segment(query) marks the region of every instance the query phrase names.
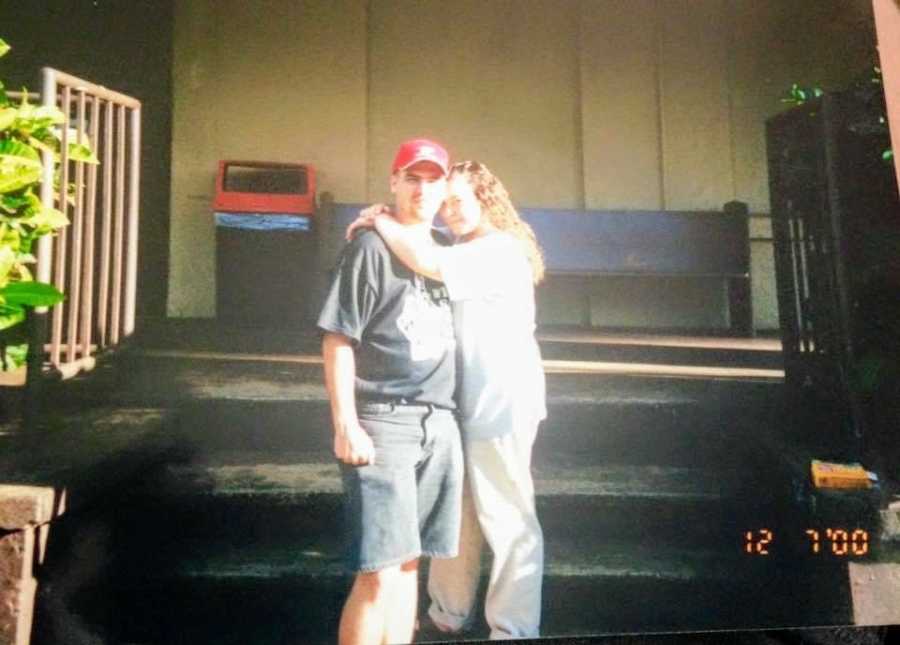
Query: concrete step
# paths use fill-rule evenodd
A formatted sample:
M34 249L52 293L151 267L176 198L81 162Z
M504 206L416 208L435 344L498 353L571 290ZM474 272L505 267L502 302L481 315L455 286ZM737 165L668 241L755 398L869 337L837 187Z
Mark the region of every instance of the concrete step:
M536 452L591 453L608 462L691 466L720 458L723 443L752 442L760 429L771 430L783 422L779 417L783 385L780 381L695 378L669 378L599 374L552 373L547 375L549 416L537 441ZM107 405L138 405L176 408L183 439L201 453L222 450L321 450L330 447L331 420L318 362L235 360L232 354L222 360L160 357L133 354L122 358L119 370L101 369L84 379L73 379L60 394L83 404L95 399Z
M630 361L642 363L673 363L689 365L723 365L768 368L782 367L781 354L777 339L767 340L739 338L707 334L698 336L687 333L677 334L604 332L598 329L546 326L538 329L537 336L544 358L602 361ZM134 343L144 349L240 353L249 354L320 354L321 342L318 333L311 327L296 328L241 325L206 319L143 320Z
M852 606L846 588L846 567L786 567L693 549L635 548L634 544L607 543L602 550L588 551L578 542L555 542L547 546L544 586L543 634L555 636L583 634L626 633L839 624L850 621ZM323 555L329 546L313 541L263 550L246 549L211 552L206 544L197 545L194 559L172 565L121 569L114 597L119 616L127 616L120 628L124 642L207 643L334 643L339 613L351 580L335 559ZM488 633L481 619L469 637L484 638ZM422 588L420 610L424 613L427 600Z
M652 344L652 339L635 337L610 337L607 341L583 342L568 340L564 337L554 337L540 340L541 357L547 360L570 360L608 362L625 362L670 365L721 366L763 369L784 369L782 351L769 349L745 349L738 347L729 347L727 341L722 341L719 347L710 342L699 345L664 343Z
M313 535L342 535L342 489L338 467L329 453L238 452L217 454L199 462L170 465L133 494L128 511L136 523L170 524L180 537L241 546L248 544L282 542ZM711 548L734 549L740 538L725 516L736 508L734 496L740 482L713 469L612 464L596 465L589 457L555 456L537 458L533 468L539 515L547 535L584 535L588 540L627 539L637 543L702 544Z
M188 352L161 350L132 350L118 355L115 363L102 364L94 371L68 381L58 394L75 393L80 397L92 395L101 396L106 399L127 400L138 397L147 404L159 402L171 404L194 399L326 400L321 360L318 355L294 354L255 354ZM551 400L648 400L653 401L728 395L741 397L762 390L769 392L782 388L783 378L776 377L741 376L740 372L713 376L696 373L685 374L615 371L605 370L583 358L579 361L550 361L546 368L548 391ZM557 362L568 367L557 369Z
M735 383L679 382L657 382L640 379L629 380L576 376L550 378L548 400L548 418L544 422L536 444L536 453L594 454L600 460L615 463L694 465L719 458L724 445L752 438L760 428L773 426L780 389L771 385ZM208 375L184 389L192 389L190 396L173 403L178 406L178 426L185 439L200 454L218 451L251 450L276 450L295 451L328 449L332 442L330 411L321 386L254 372L243 371L214 381Z

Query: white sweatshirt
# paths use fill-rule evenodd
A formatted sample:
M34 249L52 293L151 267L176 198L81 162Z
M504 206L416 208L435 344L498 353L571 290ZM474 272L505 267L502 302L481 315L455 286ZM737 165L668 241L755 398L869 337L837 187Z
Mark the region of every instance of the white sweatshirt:
M531 431L540 420L546 417L545 382L538 345L535 339L535 302L531 268L521 241L508 233L493 232L472 241L438 249L438 265L451 300L457 344L458 404L465 439L486 439L502 435L520 428Z

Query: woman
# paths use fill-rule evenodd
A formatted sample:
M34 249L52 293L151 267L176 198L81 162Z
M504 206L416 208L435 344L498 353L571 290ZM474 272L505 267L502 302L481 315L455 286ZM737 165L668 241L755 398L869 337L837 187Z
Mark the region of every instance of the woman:
M446 247L427 244L410 237L381 204L366 209L348 230L348 237L357 227L374 227L400 261L416 272L444 283L452 303L460 378L457 396L466 460L466 476L459 558L431 562L428 587L432 602L428 613L438 629L449 633L462 631L470 624L479 580L482 545L485 538L494 554L484 611L494 639L537 637L539 632L543 562L543 538L535 510L533 483L530 471L531 453L539 422L546 416L544 375L534 334L535 321L534 285L543 278L543 260L532 229L520 219L500 181L482 163L468 161L454 164L448 173L447 196L440 215L457 243Z

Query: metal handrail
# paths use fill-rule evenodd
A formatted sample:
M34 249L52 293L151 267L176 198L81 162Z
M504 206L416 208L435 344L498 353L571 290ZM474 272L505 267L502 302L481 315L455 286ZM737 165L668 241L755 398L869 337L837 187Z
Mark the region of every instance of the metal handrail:
M59 107L67 119L61 133L60 180L57 188L54 182L55 163L51 152L44 151L40 199L45 206L57 208L67 214L71 223L54 236L44 236L38 241L36 278L51 283L66 294L66 301L50 308L37 309L35 313L46 318L37 329L49 329L45 337L33 339L37 347L45 347L52 367L65 378L95 367L95 353L115 346L134 332L136 301L139 204L141 103L137 99L55 69L42 68L43 88L40 96L43 105ZM95 165L69 160L68 146L70 142L89 143L101 163L104 178L98 183L98 169ZM74 179L75 199L70 201L65 188Z

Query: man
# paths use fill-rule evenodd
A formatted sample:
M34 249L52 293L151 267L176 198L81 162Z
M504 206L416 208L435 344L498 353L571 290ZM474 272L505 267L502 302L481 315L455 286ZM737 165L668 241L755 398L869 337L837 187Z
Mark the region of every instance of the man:
M330 399L334 433L334 453L340 464L347 503L350 540L349 563L356 576L339 624L339 645L358 645L411 642L416 619L419 557L448 558L457 555L463 473L460 437L454 416L455 344L450 306L443 287L409 270L394 258L377 233L367 230L352 240L344 250L317 325L322 329L326 385ZM394 159L390 181L397 219L414 235L430 240L432 220L445 197L448 155L440 145L422 138L402 143Z

